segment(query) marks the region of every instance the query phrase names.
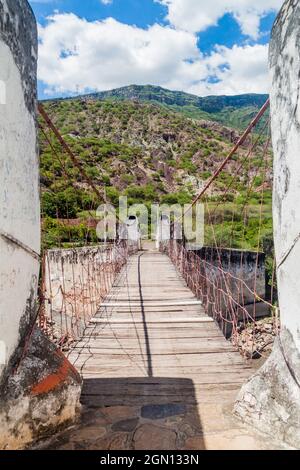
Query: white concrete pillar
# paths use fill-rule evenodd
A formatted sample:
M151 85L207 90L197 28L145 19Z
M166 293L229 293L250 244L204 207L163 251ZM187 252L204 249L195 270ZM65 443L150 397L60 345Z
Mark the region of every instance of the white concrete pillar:
M275 24L270 47L270 67L272 80L271 101L272 133L274 156L274 202L273 206L274 229L281 321L282 326L288 331L298 351L300 351L300 272L299 264L300 256L300 210L299 206L300 192L300 29L300 2L294 0L285 2L284 6Z
M37 34L36 22L30 7L26 0L0 0L0 364L0 449L19 449L67 424L73 422L79 410L79 399L81 388L81 381L79 375L66 359L38 328L34 328L37 312L37 292L40 264L40 216L39 193L39 168L36 121L36 90Z
M127 237L129 246L132 245L138 246L138 249L141 249L141 234L139 226L139 221L137 217L135 216L129 216L126 221Z
M0 0L0 277L0 376L14 358L20 354L19 347L36 313L36 299L39 270L40 234L39 177L39 166L37 146L36 113L36 75L37 53L37 33L35 19L26 0Z
M300 68L300 0L286 0L278 16L273 29L269 57L272 82L271 95L272 136L274 153L274 189L273 208L274 230L281 323L281 334L275 344L272 355L262 368L243 388L238 398L236 411L246 421L269 434L300 449L300 242Z
M170 231L171 229L170 220L169 216L162 214L161 214L157 225L156 246L157 249L159 249L161 243L165 243L169 241L170 239Z

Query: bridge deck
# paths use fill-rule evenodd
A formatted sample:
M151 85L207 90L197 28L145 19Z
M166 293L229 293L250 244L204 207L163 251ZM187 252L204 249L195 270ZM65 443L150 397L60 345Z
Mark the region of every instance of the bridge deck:
M120 276L107 300L86 330L84 338L77 344L70 355L70 360L81 373L84 379L82 398L83 409L82 422L77 429L57 440L56 448L114 449L227 449L267 448L269 444L241 425L232 415L232 408L238 390L253 371L231 344L225 339L213 320L206 315L202 307L165 255L152 251L140 253L132 257Z

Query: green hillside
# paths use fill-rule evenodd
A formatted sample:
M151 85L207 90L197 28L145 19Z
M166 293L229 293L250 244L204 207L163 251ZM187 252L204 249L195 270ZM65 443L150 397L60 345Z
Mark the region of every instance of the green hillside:
M189 203L198 192L203 182L207 181L229 152L238 137L239 132L211 121L198 121L189 119L158 104L133 100L102 100L90 98L86 99L55 100L44 103L45 108L69 144L86 173L106 199L117 206L119 195L127 196L129 203L145 203L149 208L152 203ZM247 152L247 147L242 148L218 178L214 184L206 202L211 210L221 200L222 202L215 214L215 231L220 242L225 246L231 243L233 217L235 222L236 247L247 248L256 248L261 209L264 217L262 235L268 237L272 236L271 199L272 156L269 150L267 157L266 185L261 208L261 188L265 171L262 159L263 150L262 143L251 156L251 166L244 158ZM87 181L53 138L50 146L41 132L40 138L43 230L45 247L74 243L97 242L95 230L89 226L88 220L101 202L95 196ZM245 230L244 217L239 210L246 202L248 206L250 225ZM229 193L224 200L224 189L230 183L237 166L241 166ZM213 235L208 227L205 241L211 244ZM249 180L253 184L249 195Z
M179 112L188 117L195 119L203 119L215 121L235 128L244 129L262 106L268 98L268 95L261 94L249 94L233 96L214 96L200 97L183 92L169 90L156 86L147 85L143 86L131 85L131 86L119 88L114 90L86 95L85 98L90 99L105 100L109 99L114 100L124 100L143 101L150 102L161 105L174 111Z

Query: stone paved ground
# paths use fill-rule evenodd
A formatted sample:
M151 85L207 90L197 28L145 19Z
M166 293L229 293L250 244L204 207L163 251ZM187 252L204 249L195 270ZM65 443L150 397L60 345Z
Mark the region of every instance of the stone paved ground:
M280 449L281 446L246 428L231 416L231 408L225 409L221 407L209 406L203 408L202 422L200 423L198 406L172 405L153 405L139 407L119 406L95 409L84 409L82 415L80 424L54 438L47 448L53 450L249 450Z

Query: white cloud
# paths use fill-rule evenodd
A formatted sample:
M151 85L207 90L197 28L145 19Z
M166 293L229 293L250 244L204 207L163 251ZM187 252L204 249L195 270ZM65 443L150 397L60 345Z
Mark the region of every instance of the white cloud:
M111 18L96 22L89 22L72 14L56 14L50 18L48 24L44 27L39 27L40 42L39 53L39 78L49 85L59 91L75 91L78 85L80 90L93 89L106 89L134 82L143 83L168 83L170 77L179 74L185 60L193 60L198 57L199 53L194 35L183 31L177 31L169 27L165 27L155 24L146 30L121 23Z
M222 16L227 13L231 13L238 22L243 33L255 39L259 36L260 19L269 12L278 10L283 3L283 0L215 0L211 1L207 0L155 0L168 7L168 19L171 24L177 28L192 32L199 32L205 30L210 26L215 25Z
M113 3L113 0L101 0L99 1L105 5L108 5Z
M110 18L103 21L89 22L72 14L56 14L49 18L46 26L39 26L40 41L39 52L39 79L45 83L49 93L88 92L92 90L105 90L131 84L156 84L167 88L183 90L201 95L214 94L233 94L247 92L268 92L267 67L267 46L236 46L231 49L219 47L208 57L203 56L197 46L197 37L194 33L156 24L145 30L131 25L127 25Z
M240 46L235 45L232 49L222 46L217 47L214 53L206 59L206 65L211 77L213 77L217 80L212 84L208 79L203 83L192 85L189 91L196 94L226 94L230 95L244 93L265 93L269 91L269 77L267 63L268 49L268 45Z

